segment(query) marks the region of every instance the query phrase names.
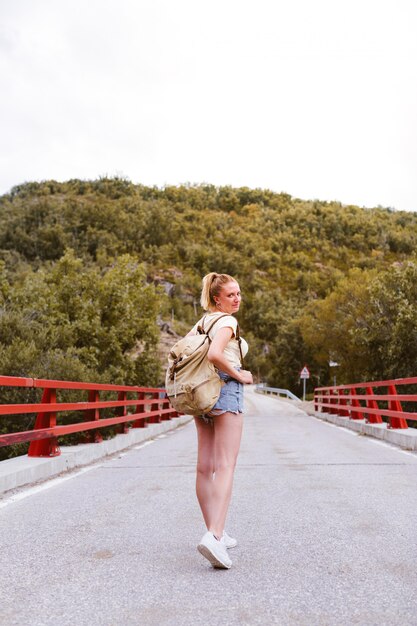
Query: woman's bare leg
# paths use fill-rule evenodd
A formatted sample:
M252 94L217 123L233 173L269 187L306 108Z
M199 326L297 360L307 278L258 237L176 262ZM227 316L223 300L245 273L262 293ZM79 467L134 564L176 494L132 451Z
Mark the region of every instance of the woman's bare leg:
M232 492L234 473L241 440L243 421L243 414L225 413L214 417L214 470L215 474L212 484L210 494L210 514L208 518L209 523L208 528L217 538L221 538L224 528Z
M196 483L196 490L197 498L208 530L212 522L213 514L212 508L213 494L214 451L214 428L212 424L208 424L201 418L195 417L198 439L198 453Z

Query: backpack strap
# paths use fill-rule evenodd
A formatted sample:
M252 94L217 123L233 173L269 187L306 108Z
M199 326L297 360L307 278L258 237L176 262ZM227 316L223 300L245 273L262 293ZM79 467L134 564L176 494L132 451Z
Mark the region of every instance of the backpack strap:
M208 329L207 332L204 328L204 323L206 316L202 317L201 324L198 325L197 329L197 333L200 334L204 334L208 335L208 334L217 322L222 318L228 316L228 314L223 314L215 319Z
M238 342L240 355L242 367L243 370L245 368L244 363L244 359L242 351L241 345L240 328L238 323L237 325L236 334L236 338Z
M230 315L228 314L224 314L220 316L219 316L215 319L207 330L208 331L204 331L207 336L217 322L221 319Z

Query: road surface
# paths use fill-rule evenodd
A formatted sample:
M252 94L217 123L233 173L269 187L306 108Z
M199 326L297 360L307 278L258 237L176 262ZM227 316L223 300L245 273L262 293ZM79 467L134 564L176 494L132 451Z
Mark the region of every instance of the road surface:
M417 625L417 455L332 425L305 414L290 402L256 394L247 388L245 426L227 529L240 543L230 554L234 564L230 570L214 570L195 548L205 530L194 492L196 451L195 427L193 422L151 442L66 476L19 492L17 498L0 501L0 546L1 550L0 619L1 625L156 626L278 625L283 626Z

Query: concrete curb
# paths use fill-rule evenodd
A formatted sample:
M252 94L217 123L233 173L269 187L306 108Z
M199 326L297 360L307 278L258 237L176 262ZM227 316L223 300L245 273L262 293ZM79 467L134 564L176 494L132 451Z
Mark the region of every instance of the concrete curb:
M336 425L351 429L363 435L374 437L409 451L417 451L417 429L413 428L403 429L392 429L388 428L386 423L380 424L370 424L363 420L353 420L348 417L316 411L314 409L313 403L301 402L302 408L306 413L324 421L330 422Z
M100 459L130 447L138 443L152 439L163 433L174 429L191 421L194 417L185 415L155 424L150 424L143 428L130 429L127 434L120 434L113 438L99 443L85 444L74 446L62 446L61 455L53 458L34 458L24 455L0 462L0 494L13 489L52 477L70 470L90 464Z

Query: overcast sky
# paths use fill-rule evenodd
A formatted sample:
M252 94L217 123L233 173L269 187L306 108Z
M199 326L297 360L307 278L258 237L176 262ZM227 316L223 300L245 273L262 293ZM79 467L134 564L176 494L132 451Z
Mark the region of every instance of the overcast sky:
M0 0L0 194L25 181L122 175L137 183L160 186L190 182L267 188L305 199L337 200L362 206L385 206L417 211L417 7L415 0L131 0Z

